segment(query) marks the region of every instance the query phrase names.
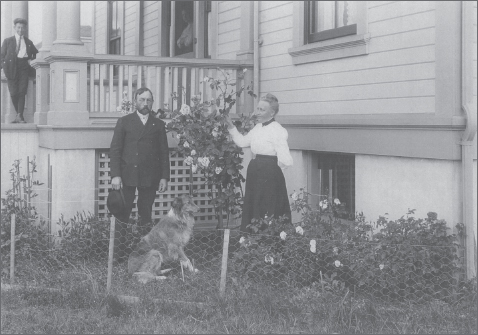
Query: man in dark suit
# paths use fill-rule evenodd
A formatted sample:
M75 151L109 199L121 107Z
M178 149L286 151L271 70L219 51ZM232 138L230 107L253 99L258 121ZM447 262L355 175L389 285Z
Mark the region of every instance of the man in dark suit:
M16 117L13 123L25 123L23 115L25 104L25 96L27 92L29 73L33 70L29 64L29 60L35 59L38 51L31 41L24 35L27 30L27 20L20 18L15 18L14 25L15 35L4 40L1 49L1 66L7 79L8 86L11 97L16 113Z
M134 101L137 111L118 119L110 147L110 162L111 184L113 189L122 189L126 206L124 213L116 217L115 253L115 261L120 262L125 260L129 252L125 246L127 230L127 225L133 205L136 188L138 192L137 206L140 219L138 227L142 235L146 234L145 225L151 222L151 213L157 190L162 193L167 190L170 174L169 151L165 127L165 123L151 115L153 100L152 92L147 88L137 89L134 95Z

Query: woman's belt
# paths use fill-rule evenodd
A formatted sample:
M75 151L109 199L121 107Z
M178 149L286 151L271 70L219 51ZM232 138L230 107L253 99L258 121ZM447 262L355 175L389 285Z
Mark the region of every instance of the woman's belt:
M264 159L277 160L277 156L270 155L266 155L256 154L256 159Z

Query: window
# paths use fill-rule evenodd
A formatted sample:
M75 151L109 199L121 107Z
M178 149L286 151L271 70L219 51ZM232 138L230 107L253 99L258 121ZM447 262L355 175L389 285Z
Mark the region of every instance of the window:
M312 185L311 185L313 193L321 195L320 200L327 199L331 200L338 198L343 205L344 203L348 212L353 215L355 214L355 155L328 153L314 153L313 158Z
M194 42L193 29L194 25L193 21L195 16L194 13L194 2L190 1L176 1L175 16L175 55L182 55L193 52L193 46Z
M123 1L108 1L108 54L121 54L121 38L122 32L123 10Z
M356 6L356 1L308 1L305 8L306 32L306 43L312 43L344 36L353 35L357 34L357 27L354 7Z
M368 44L370 37L367 31L367 1L293 1L293 47L288 50L295 65L341 58L350 57L368 54Z
M210 58L211 48L211 32L213 31L212 22L212 8L213 6L211 1L167 1L163 3L162 11L165 13L161 21L162 41L162 50L161 55L165 57L202 58Z

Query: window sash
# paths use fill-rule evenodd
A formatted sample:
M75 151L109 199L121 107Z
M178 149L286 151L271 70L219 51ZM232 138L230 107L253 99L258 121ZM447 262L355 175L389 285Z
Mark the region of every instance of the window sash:
M339 21L339 17L337 7L337 2L335 2L335 7L334 11L333 24L335 28L323 30L317 32L317 24L314 15L317 15L316 5L317 7L317 1L306 1L304 11L304 23L305 21L304 38L305 44L311 43L357 34L357 23L338 27Z

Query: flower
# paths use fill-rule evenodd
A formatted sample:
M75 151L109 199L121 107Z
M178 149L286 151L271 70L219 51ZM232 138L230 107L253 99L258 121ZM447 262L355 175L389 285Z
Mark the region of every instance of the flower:
M304 233L304 231L302 227L301 226L297 226L295 229L297 234L303 235Z
M283 230L280 234L280 238L283 240L285 240L287 235Z
M384 266L384 264L380 264L379 266L380 270L383 270Z
M181 135L179 134L177 134L176 137L177 139L181 139Z
M310 245L315 247L316 245L316 240L311 240L310 243Z
M319 206L323 209L326 209L327 207L327 200L324 200L319 202Z
M191 152L191 156L197 155L196 154L196 150L193 149Z
M316 246L315 245L311 245L310 247L310 251L313 253L316 253Z
M203 80L204 81L206 82L209 81L210 78L207 76L205 76Z
M298 200L298 196L297 192L293 191L295 192L291 194L292 201L293 200L295 201Z
M191 109L190 109L189 105L185 104L182 104L180 111L181 114L185 115L189 115L191 113Z
M243 71L243 73L247 72L247 68L244 68Z
M339 205L341 204L340 200L337 198L334 199L334 204Z
M191 146L189 144L188 141L185 141L183 144L183 147L188 148Z
M197 172L198 166L197 164L192 164L191 169L192 167L192 173L196 173Z
M268 263L270 262L272 265L274 262L274 260L272 256L266 255L265 258L265 262Z
M335 247L333 249L333 254L336 255L338 254L338 249L339 248Z
M219 130L217 127L213 129L212 133L213 137L217 137L219 134Z
M199 156L198 161L203 167L207 168L209 165L210 161L208 157L200 157Z
M215 172L216 174L220 174L223 169L220 167L216 167Z
M188 156L184 161L185 164L187 165L191 165L194 161L194 159L190 156Z
M239 241L240 244L244 243L245 239L246 238L242 236Z
M336 260L334 263L336 267L338 267L343 266L339 260Z

